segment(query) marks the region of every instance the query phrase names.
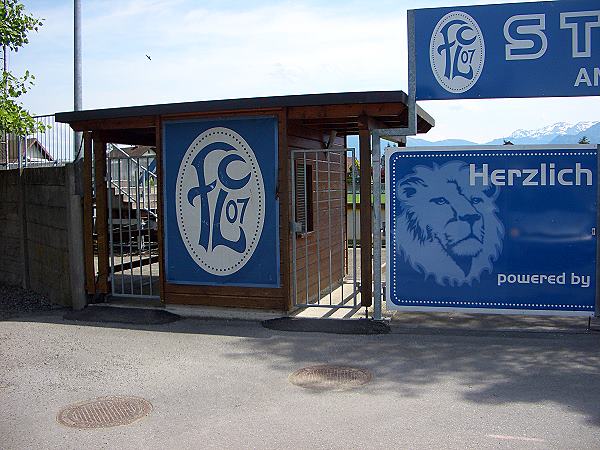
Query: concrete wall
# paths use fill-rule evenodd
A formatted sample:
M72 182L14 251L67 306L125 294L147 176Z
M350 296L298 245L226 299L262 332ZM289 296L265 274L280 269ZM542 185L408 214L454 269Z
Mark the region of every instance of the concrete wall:
M77 194L75 168L73 164L62 167L25 169L20 176L18 170L0 171L0 283L18 285L45 295L52 303L68 306L82 307L85 300L83 288L83 253L81 213L81 197Z
M19 182L19 175L17 170L11 170L9 171L0 171L0 283L12 285L21 285L23 281L23 250L21 245L22 235L20 214L19 207L19 200L21 193L21 188Z

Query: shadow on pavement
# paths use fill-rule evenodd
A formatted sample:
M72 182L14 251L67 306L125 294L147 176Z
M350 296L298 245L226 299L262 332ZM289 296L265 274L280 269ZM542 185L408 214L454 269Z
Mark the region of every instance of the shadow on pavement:
M229 336L242 338L236 344L236 353L222 353L224 357L233 360L249 357L267 364L286 377L292 367L296 369L309 365L326 364L363 367L373 371L374 381L365 387L362 393L375 396L380 395L417 398L445 386L461 386L454 394L470 403L496 405L529 404L533 415L541 404L556 404L584 415L589 424L600 427L600 333L539 332L544 329L557 330L550 326L551 322L536 317L539 326L535 333L527 330L507 331L491 327L474 319L464 319L461 326L454 326L437 318L401 324L392 321L392 334L366 336L287 332L265 329L256 321L182 319L175 322L159 325L69 322L62 317L64 311L32 316L22 316L11 321L47 323L78 326L146 330L164 333L179 333ZM510 329L508 318L500 317L496 324ZM316 392L311 395L330 395Z

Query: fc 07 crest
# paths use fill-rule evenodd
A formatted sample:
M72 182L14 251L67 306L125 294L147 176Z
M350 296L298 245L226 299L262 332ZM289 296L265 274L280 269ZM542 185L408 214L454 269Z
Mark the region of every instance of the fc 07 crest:
M228 128L222 127L215 127L205 131L194 140L185 153L179 169L176 188L176 202L178 227L185 246L193 260L203 269L209 273L220 276L226 276L237 272L250 260L260 240L265 218L265 188L260 168L253 150L240 134Z
M485 61L485 44L482 32L478 24L469 14L460 11L456 11L447 14L438 22L432 34L430 44L430 58L431 68L438 83L447 91L453 93L464 93L473 87L477 82L482 72Z

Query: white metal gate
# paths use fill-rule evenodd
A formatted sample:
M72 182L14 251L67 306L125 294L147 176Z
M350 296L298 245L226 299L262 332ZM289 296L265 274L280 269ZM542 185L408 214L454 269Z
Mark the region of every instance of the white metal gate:
M354 149L333 149L291 150L292 213L291 218L292 262L292 285L294 305L300 307L356 308L360 306L359 294L360 256L357 239L358 210L357 212L358 171Z
M140 298L159 298L158 211L158 192L155 154L149 150L141 156L134 156L134 152L109 143L107 151L107 171L109 238L110 252L109 257L111 289L112 296Z

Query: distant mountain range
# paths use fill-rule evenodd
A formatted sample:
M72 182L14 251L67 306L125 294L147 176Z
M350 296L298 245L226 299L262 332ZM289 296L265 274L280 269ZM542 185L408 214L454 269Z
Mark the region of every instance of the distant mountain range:
M484 144L486 145L502 145L505 141L509 141L516 145L533 145L556 144L577 144L585 135L590 143L596 144L600 144L600 121L590 121L573 124L562 122L557 123L535 130L518 129L509 136L496 139ZM450 139L439 141L429 141L425 139L408 137L407 145L411 147L428 146L457 146L480 145L467 140L457 139Z

